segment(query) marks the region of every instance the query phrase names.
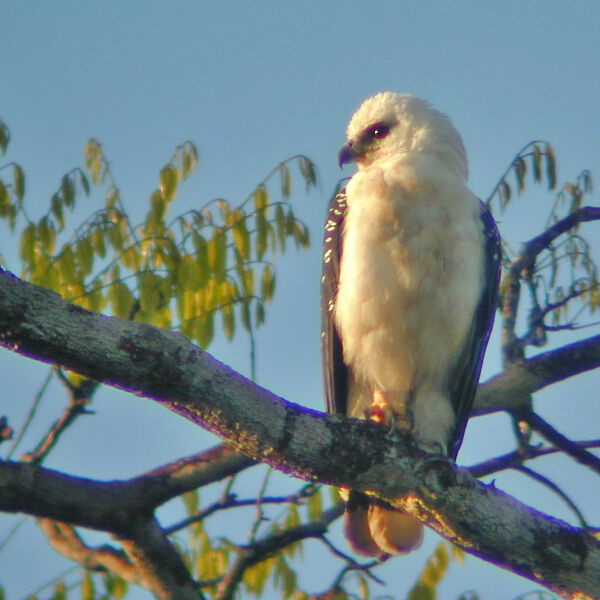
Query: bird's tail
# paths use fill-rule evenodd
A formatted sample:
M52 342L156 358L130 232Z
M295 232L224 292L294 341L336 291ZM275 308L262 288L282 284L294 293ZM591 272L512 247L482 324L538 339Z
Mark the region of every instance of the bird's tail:
M355 551L364 555L375 557L407 553L417 548L421 545L423 537L423 527L421 523L408 514L401 511L388 508L369 500L361 493L362 499L354 498L348 503L345 516L345 534L351 545Z

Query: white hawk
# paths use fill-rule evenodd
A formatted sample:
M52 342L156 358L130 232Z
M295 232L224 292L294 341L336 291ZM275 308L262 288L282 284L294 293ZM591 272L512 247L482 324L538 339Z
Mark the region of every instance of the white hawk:
M366 100L355 113L347 128L348 143L339 151L339 165L356 161L359 169L331 203L325 229L322 287L322 345L327 411L376 420L410 433L421 448L456 458L471 409L496 308L501 249L497 228L489 211L467 187L468 163L461 138L447 117L420 98L385 91ZM378 557L409 551L421 545L422 525L408 515L358 493L347 494L346 535L356 551Z

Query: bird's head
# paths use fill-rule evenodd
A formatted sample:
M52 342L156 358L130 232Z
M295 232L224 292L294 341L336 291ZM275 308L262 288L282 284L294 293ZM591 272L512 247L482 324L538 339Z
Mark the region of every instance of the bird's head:
M360 170L375 163L398 155L411 153L432 155L439 159L446 167L456 172L466 179L468 172L466 153L460 136L446 115L432 108L425 100L406 94L399 94L391 92L381 92L365 100L350 120L347 130L348 143L339 151L339 165L356 162Z

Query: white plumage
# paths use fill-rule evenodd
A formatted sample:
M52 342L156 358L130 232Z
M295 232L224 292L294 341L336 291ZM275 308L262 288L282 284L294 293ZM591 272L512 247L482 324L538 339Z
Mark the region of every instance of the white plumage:
M471 404L494 311L486 305L495 294L499 248L494 249L496 270L488 265L491 237L497 242L496 231L489 232L490 218L482 218L482 205L466 186L467 160L461 139L447 117L416 97L384 92L367 99L350 120L347 132L348 144L340 152L340 164L355 161L359 169L346 186L343 207L328 221L324 273L324 355L328 387L328 403L330 410L385 422L410 432L421 447L432 452L456 454ZM350 510L347 532L357 550L374 555L406 551L421 543L421 527L408 516L364 501ZM340 341L342 357L336 356L336 344L327 344L328 334Z

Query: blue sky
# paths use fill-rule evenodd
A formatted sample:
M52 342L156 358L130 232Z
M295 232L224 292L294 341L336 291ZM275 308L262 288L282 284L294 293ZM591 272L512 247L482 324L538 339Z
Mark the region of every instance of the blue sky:
M314 160L320 172L320 188L306 197L297 179L294 209L311 227L313 244L309 253L288 255L279 263L277 295L258 338L258 382L285 397L317 409L322 406L318 326L319 244L326 203L341 173L335 162L348 119L363 98L384 88L423 96L449 115L463 136L470 160L471 186L481 197L487 194L516 151L528 140L542 137L555 145L561 181L574 178L584 167L600 175L600 72L600 3L595 1L441 2L108 2L37 2L0 0L0 117L12 130L10 157L26 169L29 212L43 212L63 173L82 163L85 143L92 135L101 140L131 212L142 215L160 169L178 143L190 138L200 146L200 168L176 200L182 212L217 196L241 201L278 161L301 152ZM49 466L92 477L125 477L211 444L210 437L144 401L106 390L94 403L99 414L69 434L48 462ZM48 557L33 524L0 555L0 580L18 598L62 569ZM567 411L564 400L568 385L540 397L543 414L580 439L597 435L598 407L594 405L598 374L579 379L578 396ZM511 597L532 588L531 584L471 558L445 581L442 598L454 598L467 589L477 589L483 598ZM46 369L0 350L0 378L10 391L0 402L0 410L18 425ZM511 447L506 417L474 420L459 459L468 464ZM515 245L541 230L550 197L538 191L511 208L501 219L502 234ZM499 476L498 484L525 501L568 520L572 518L561 503L515 476ZM386 591L400 598L427 554L423 553L386 564L381 574L391 585ZM232 344L218 339L210 349L218 358L247 374L249 344L241 337ZM598 483L564 460L554 468L581 478L589 519L597 524ZM16 244L3 230L0 251L11 266L16 264ZM18 576L26 560L39 554L40 575ZM483 378L493 375L499 368L497 345L490 350ZM63 405L59 388L41 414L48 419ZM329 580L315 575L313 592ZM0 536L9 521L0 519ZM577 418L584 410L594 418ZM83 205L81 215L94 209Z

